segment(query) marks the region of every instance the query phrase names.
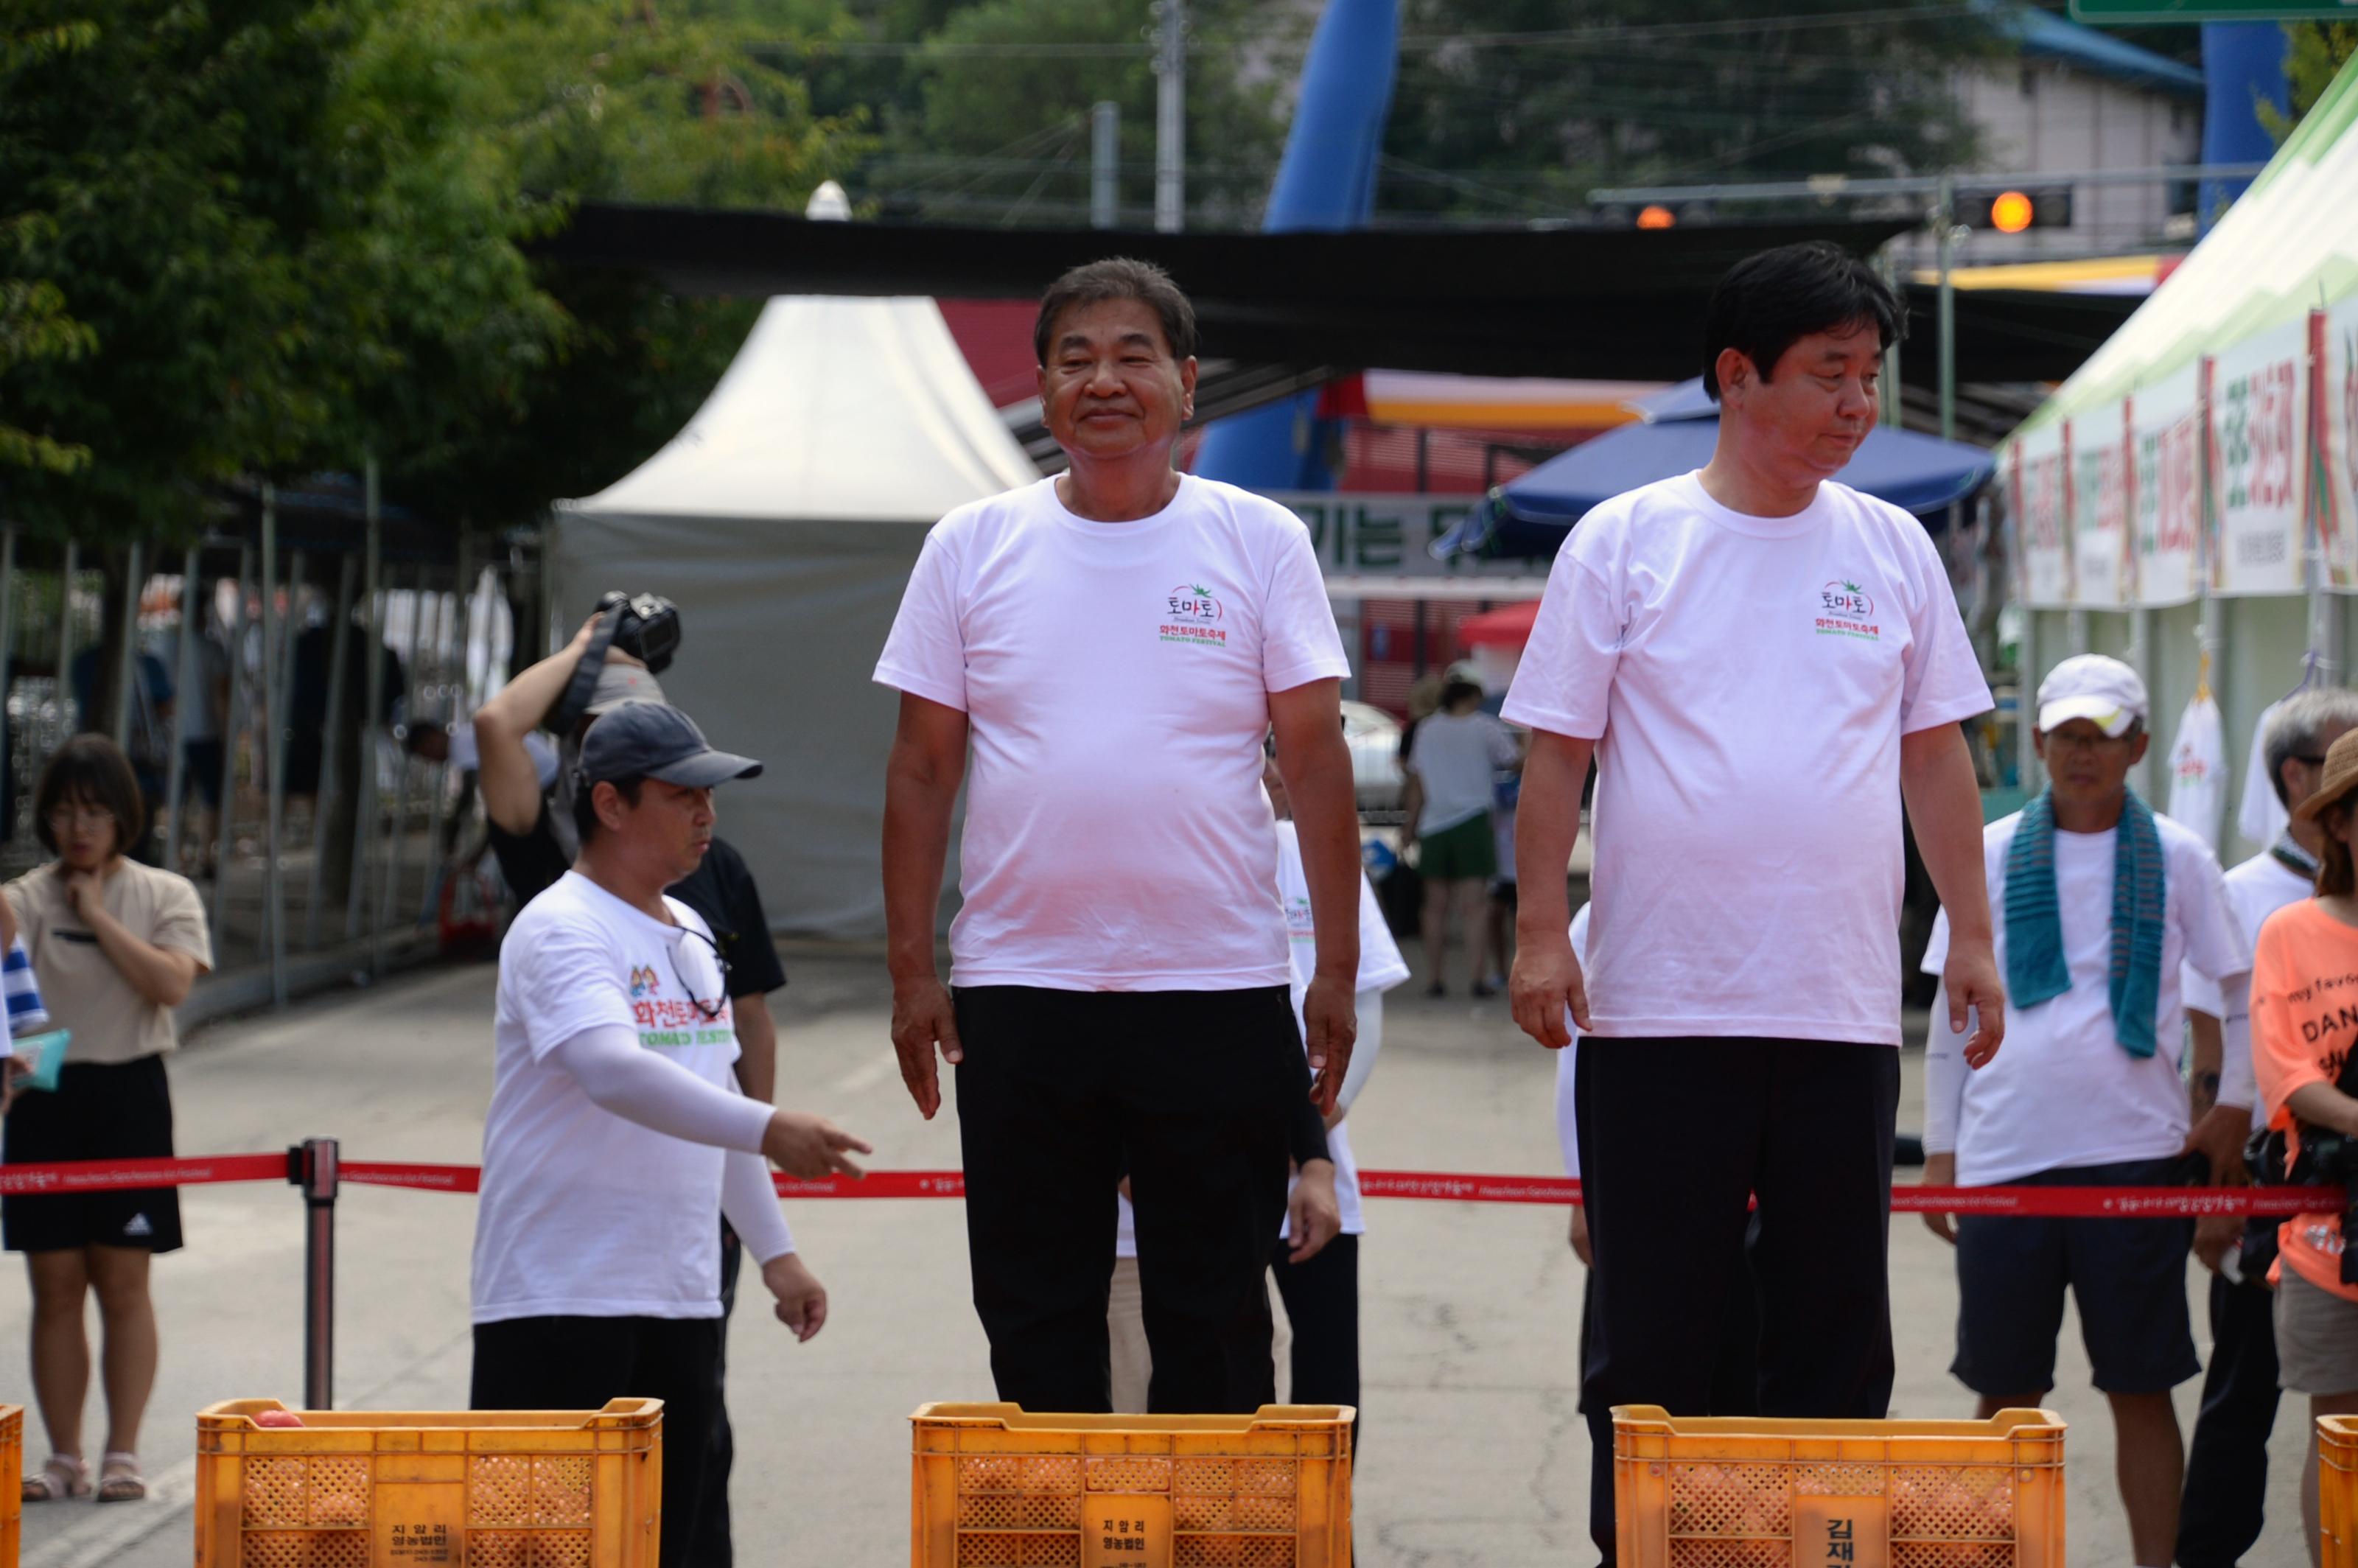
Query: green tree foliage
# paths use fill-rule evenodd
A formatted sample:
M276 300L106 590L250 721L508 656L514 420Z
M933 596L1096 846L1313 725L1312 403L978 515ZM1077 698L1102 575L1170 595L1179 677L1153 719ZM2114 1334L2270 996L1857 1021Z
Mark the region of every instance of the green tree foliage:
M1858 176L1908 173L1965 165L1974 154L1970 128L1952 93L1951 74L1960 61L2006 49L1980 11L1929 6L1921 16L1897 19L1886 0L1821 0L1808 6L1763 6L1742 0L1592 0L1575 8L1540 0L1403 0L1404 47L1386 145L1388 164L1378 202L1384 211L1513 219L1562 211L1598 184L1685 183L1838 173ZM1780 23L1779 13L1815 13Z
M547 499L558 476L616 472L652 450L644 422L693 407L743 330L745 307L673 301L642 280L622 288L557 277L522 248L587 197L727 204L793 201L861 146L857 122L813 117L799 81L752 58L738 0L662 8L656 0L250 0L217 7L197 1L20 0L14 38L74 29L74 49L0 52L0 213L38 215L15 230L7 320L34 322L28 354L0 340L0 401L33 438L88 448L78 470L39 466L12 478L5 501L11 520L91 536L188 530L203 516L206 485L246 475L351 465L371 449L440 497L483 496L482 520L505 522ZM794 0L819 27L840 19L826 0ZM490 471L530 458L533 472Z
M54 283L12 276L0 268L0 379L5 379L10 366L32 361L76 359L94 347L94 335L67 312L63 295ZM0 89L47 61L91 44L95 31L85 22L63 23L36 31L0 35ZM58 473L70 473L89 462L89 448L0 421L0 470L34 469ZM46 214L23 211L0 222L0 256L13 260L53 231Z
M889 120L888 153L866 172L861 191L875 210L947 222L1030 221L1079 224L1087 215L1091 152L1087 115L1094 103L1111 100L1120 107L1120 185L1125 221L1142 224L1152 205L1157 87L1149 42L1153 22L1148 0L984 0L954 9L907 59L903 110ZM1191 0L1187 92L1187 200L1189 226L1244 226L1258 222L1287 128L1284 100L1298 70L1308 18L1289 8L1230 0ZM916 20L926 6L901 6Z
M2353 54L2358 54L2358 23L2300 21L2282 25L2288 40L2287 67L2289 114L2278 114L2272 104L2262 103L2257 109L2262 124L2280 145L2325 92Z

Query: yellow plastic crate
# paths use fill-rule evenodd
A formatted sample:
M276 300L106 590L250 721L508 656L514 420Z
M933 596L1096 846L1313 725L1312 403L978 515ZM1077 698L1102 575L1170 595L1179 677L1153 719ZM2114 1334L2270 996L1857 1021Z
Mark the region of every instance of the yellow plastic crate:
M195 1568L656 1568L661 1509L661 1400L617 1399L599 1411L299 1412L300 1428L258 1427L255 1414L285 1409L276 1400L238 1400L215 1405L199 1413Z
M23 1412L20 1407L0 1404L0 1481L6 1483L0 1486L0 1568L17 1568L20 1549L21 1479L23 1473Z
M2319 1492L2320 1526L2320 1559L2324 1568L2358 1568L2358 1417L2328 1416L2316 1419L2320 1462Z
M1264 1406L1256 1414L1171 1416L1031 1414L1006 1403L931 1403L914 1412L912 1568L1348 1568L1350 1557L1351 1406Z
M1615 1484L1618 1556L1622 1568L2065 1568L2064 1422L2050 1411L2013 1410L1985 1421L1793 1421L1672 1418L1657 1406L1615 1407Z

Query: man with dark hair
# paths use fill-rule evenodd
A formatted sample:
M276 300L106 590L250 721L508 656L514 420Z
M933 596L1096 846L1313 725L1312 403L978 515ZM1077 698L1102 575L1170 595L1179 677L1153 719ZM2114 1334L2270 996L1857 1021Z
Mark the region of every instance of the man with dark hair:
M888 767L883 859L895 1046L909 1092L928 1119L941 1104L935 1052L957 1065L973 1291L1001 1397L1035 1411L1110 1409L1107 1315L1120 1178L1131 1182L1155 1412L1250 1411L1274 1396L1265 1270L1270 1239L1287 1220L1289 1153L1306 1168L1329 1162L1316 1108L1332 1108L1354 1044L1359 867L1349 755L1340 729L1339 684L1347 668L1306 528L1285 509L1242 490L1175 472L1172 460L1195 386L1193 311L1160 268L1119 259L1075 268L1046 292L1035 333L1043 409L1070 471L953 512L928 535L875 676L901 693L899 728ZM1273 818L1260 786L1262 740L1271 726L1296 816L1315 925L1316 968L1295 1027ZM961 911L950 933L956 998L935 972L935 925L954 801L968 784Z
M2208 1303L2212 1348L2188 1457L2176 1546L2180 1568L2231 1568L2258 1542L2264 1526L2269 1444L2279 1404L2279 1372L2268 1271L2280 1224L2276 1218L2197 1220L2193 1251L2212 1274ZM2277 910L2314 893L2324 828L2299 809L2322 784L2325 753L2341 736L2358 727L2358 694L2342 687L2304 690L2274 708L2260 743L2276 797L2289 815L2289 825L2267 849L2224 873L2225 893L2247 944L2256 945L2260 926ZM2241 1155L2256 1095L2247 975L2223 988L2189 968L2185 979L2186 1006L2222 1036L2220 1071L2208 1084L2198 1075L2192 1085L2199 1119L2189 1149L2204 1153L2214 1181L2237 1182L2246 1174Z
M597 720L584 738L574 790L582 844L573 868L518 916L501 950L493 1096L485 1121L483 1171L472 1267L474 1409L596 1409L614 1396L662 1398L672 1439L664 1456L662 1568L689 1563L707 1498L724 1332L714 1211L723 1212L756 1262L781 1320L807 1341L827 1321L827 1293L796 1256L771 1185L766 1160L801 1177L860 1173L849 1156L869 1148L816 1115L777 1110L736 1090L730 1073L739 1051L724 968L705 922L664 890L692 871L711 841L714 786L759 773L759 762L714 751L687 717L658 703L626 703Z
M1706 1409L1715 1345L1755 1195L1762 1414L1876 1419L1886 1414L1894 1375L1887 1271L1888 1207L1901 1034L1902 802L1952 925L1946 987L1956 1023L1979 1009L1969 1054L1976 1066L1997 1049L2004 1021L1983 871L1980 798L1960 722L1992 706L1939 555L1914 517L1833 481L1874 424L1882 357L1902 319L1897 299L1866 265L1827 245L1769 250L1732 268L1707 308L1704 374L1722 407L1714 455L1703 470L1629 492L1588 513L1560 552L1503 716L1532 730L1519 804L1519 948L1509 987L1517 1023L1551 1049L1582 1032L1574 1090L1596 1289L1585 1397L1595 1444L1590 1528L1606 1562L1614 1561L1612 1406ZM1586 974L1570 948L1566 872L1592 759L1598 823ZM1676 1154L1664 1157L1664 1115L1675 1112Z
M486 835L518 905L525 905L564 876L596 815L588 796L572 792L537 729L560 699L588 648L599 617L591 616L567 648L518 674L473 717L470 749L485 809ZM731 1008L738 1054L732 1073L746 1097L767 1106L774 1100L777 1033L765 997L786 984L754 876L738 850L715 833L693 870L665 891L703 918L715 944ZM733 1558L727 1487L733 1460L733 1434L724 1400L717 1397L705 1507L694 1521L693 1568L728 1568ZM627 702L664 702L664 693L653 676L632 654L610 647L591 699L563 750L577 754L596 719ZM719 1291L725 1323L732 1315L743 1250L738 1235L722 1223ZM569 796L570 811L557 808Z

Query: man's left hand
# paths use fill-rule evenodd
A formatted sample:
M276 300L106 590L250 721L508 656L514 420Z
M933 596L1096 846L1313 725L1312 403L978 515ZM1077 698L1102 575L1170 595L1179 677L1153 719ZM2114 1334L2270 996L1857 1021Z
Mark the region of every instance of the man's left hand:
M1335 1166L1331 1161L1314 1160L1302 1166L1288 1204L1289 1263L1299 1264L1316 1255L1340 1232L1341 1220L1335 1184Z
M821 1331L827 1318L827 1295L826 1290L795 1253L788 1252L762 1266L763 1283L775 1298L774 1312L779 1320L795 1332L799 1342L807 1342Z
M1351 983L1338 977L1314 975L1305 993L1303 1007L1304 1041L1314 1081L1310 1096L1324 1116L1332 1117L1355 1044L1357 1029L1355 991Z
M2227 1252L2240 1246L2245 1221L2239 1216L2214 1216L2198 1217L2192 1249L2194 1256L2211 1272L2219 1273Z
M2213 1107L2197 1120L2186 1141L2180 1156L2200 1153L2208 1161L2209 1177L2213 1185L2236 1186L2248 1184L2248 1172L2243 1154L2250 1132L2251 1112L2245 1108L2219 1105Z
M1965 1043L1963 1054L1969 1067L1979 1070L1996 1055L2005 1034L2005 996L1991 944L1985 940L1977 942L1953 942L1943 969L1943 982L1950 1007L1950 1025L1952 1033L1964 1030L1969 1008L1977 1012L1975 1032Z

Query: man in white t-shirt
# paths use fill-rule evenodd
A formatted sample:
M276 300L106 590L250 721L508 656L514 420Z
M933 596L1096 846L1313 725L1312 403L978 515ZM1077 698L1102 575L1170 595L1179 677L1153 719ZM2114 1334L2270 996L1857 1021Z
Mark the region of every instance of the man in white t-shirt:
M1159 267L1115 259L1073 269L1044 296L1034 330L1044 419L1071 462L1066 474L957 509L929 534L874 677L901 693L899 729L888 766L883 862L895 1046L912 1098L928 1118L940 1105L936 1053L957 1065L973 1292L1001 1397L1037 1411L1108 1410L1107 1296L1113 1259L1116 1182L1126 1160L1135 1202L1154 1411L1250 1411L1273 1391L1263 1264L1284 1212L1290 1154L1324 1152L1315 1110L1331 1108L1353 1047L1359 863L1349 754L1340 728L1339 683L1347 667L1306 528L1273 502L1172 469L1195 374L1193 308ZM1316 961L1296 1028L1271 813L1260 785L1263 737L1271 727L1295 808L1316 930ZM950 933L955 999L935 973L935 925L953 803L967 781L960 909Z
M1427 995L1446 995L1444 970L1450 915L1454 905L1466 956L1470 993L1478 997L1491 994L1483 979L1482 903L1498 864L1491 818L1499 777L1520 767L1520 752L1503 723L1482 709L1483 687L1471 664L1454 665L1445 676L1440 708L1415 726L1402 760L1408 782L1404 799L1409 838L1420 846L1419 871L1423 883L1422 935L1427 962Z
M2279 1385L2267 1259L2273 1255L2279 1223L2274 1217L2244 1221L2230 1217L2196 1222L2195 1255L2212 1271L2208 1303L2212 1348L2188 1458L2176 1549L2180 1568L2232 1568L2257 1543L2264 1527L2269 1441L2277 1413ZM2278 805L2289 817L2288 827L2266 849L2224 873L2225 893L2246 942L2255 945L2260 925L2277 910L2314 894L2322 829L2298 809L2320 785L2324 755L2334 741L2358 725L2358 691L2324 687L2299 693L2273 708L2257 743ZM2223 1035L2219 1070L2207 1083L2198 1072L2192 1087L2198 1113L2208 1093L2216 1098L2190 1137L2220 1182L2240 1182L2247 1175L2241 1156L2255 1096L2247 982L2223 990L2190 968L2183 979L2186 1006L2197 1022Z
M2025 808L1985 829L1985 874L2000 915L1995 935L2006 987L2006 1051L1969 1076L1959 1037L1936 1003L1926 1066L1926 1185L2167 1186L2184 1183L2191 1109L2183 1069L2181 972L2190 968L2220 984L2245 985L2251 951L2232 914L2217 861L2197 832L2148 808L2126 783L2148 745L2147 692L2133 668L2107 656L2066 658L2039 686L2036 744L2050 782ZM2039 1405L2051 1387L2066 1291L2076 1303L2094 1376L2115 1415L2121 1484L2136 1565L2164 1568L2172 1562L2184 1455L2170 1390L2200 1372L2183 1288L2191 1220L1932 1214L1927 1225L1956 1246L1961 1305L1952 1374L1980 1397L1978 1415ZM1951 939L1944 913L1927 948L1926 970L1941 972Z
M1901 1000L1902 802L1933 884L1960 925L1948 978L1956 1004L1984 1003L1977 1057L1996 1050L2002 1016L1983 883L1978 788L1960 723L1992 706L1939 554L1914 517L1833 481L1875 423L1881 354L1901 330L1901 307L1872 269L1829 244L1763 252L1730 270L1705 315L1704 381L1722 406L1715 451L1705 469L1618 496L1586 514L1561 549L1503 715L1532 730L1519 805L1519 949L1509 984L1516 1022L1546 1046L1567 1044L1566 1010L1584 1034L1575 1087L1597 1286L1595 1350L1585 1384L1593 1440L1592 1533L1614 1560L1611 1407L1627 1402L1703 1409L1712 1367L1693 1346L1714 1342L1731 1283L1724 1260L1740 1242L1757 1194L1761 1413L1783 1417L1881 1418L1894 1378L1887 1263ZM1566 876L1591 759L1598 768L1593 925L1585 970L1569 950Z
M629 702L600 718L584 739L574 797L581 849L573 868L521 913L502 946L492 1098L486 1119L472 1271L473 1409L596 1409L617 1396L663 1399L670 1433L663 1470L662 1568L686 1563L700 1511L718 1401L723 1324L716 1208L726 1216L776 1301L776 1315L806 1341L827 1321L827 1294L797 1256L774 1196L764 1157L796 1175L859 1174L849 1155L869 1148L817 1116L776 1109L740 1094L730 1074L738 1051L726 971L703 918L663 890L693 871L711 842L714 785L759 773L760 763L712 750L687 716L662 705Z

